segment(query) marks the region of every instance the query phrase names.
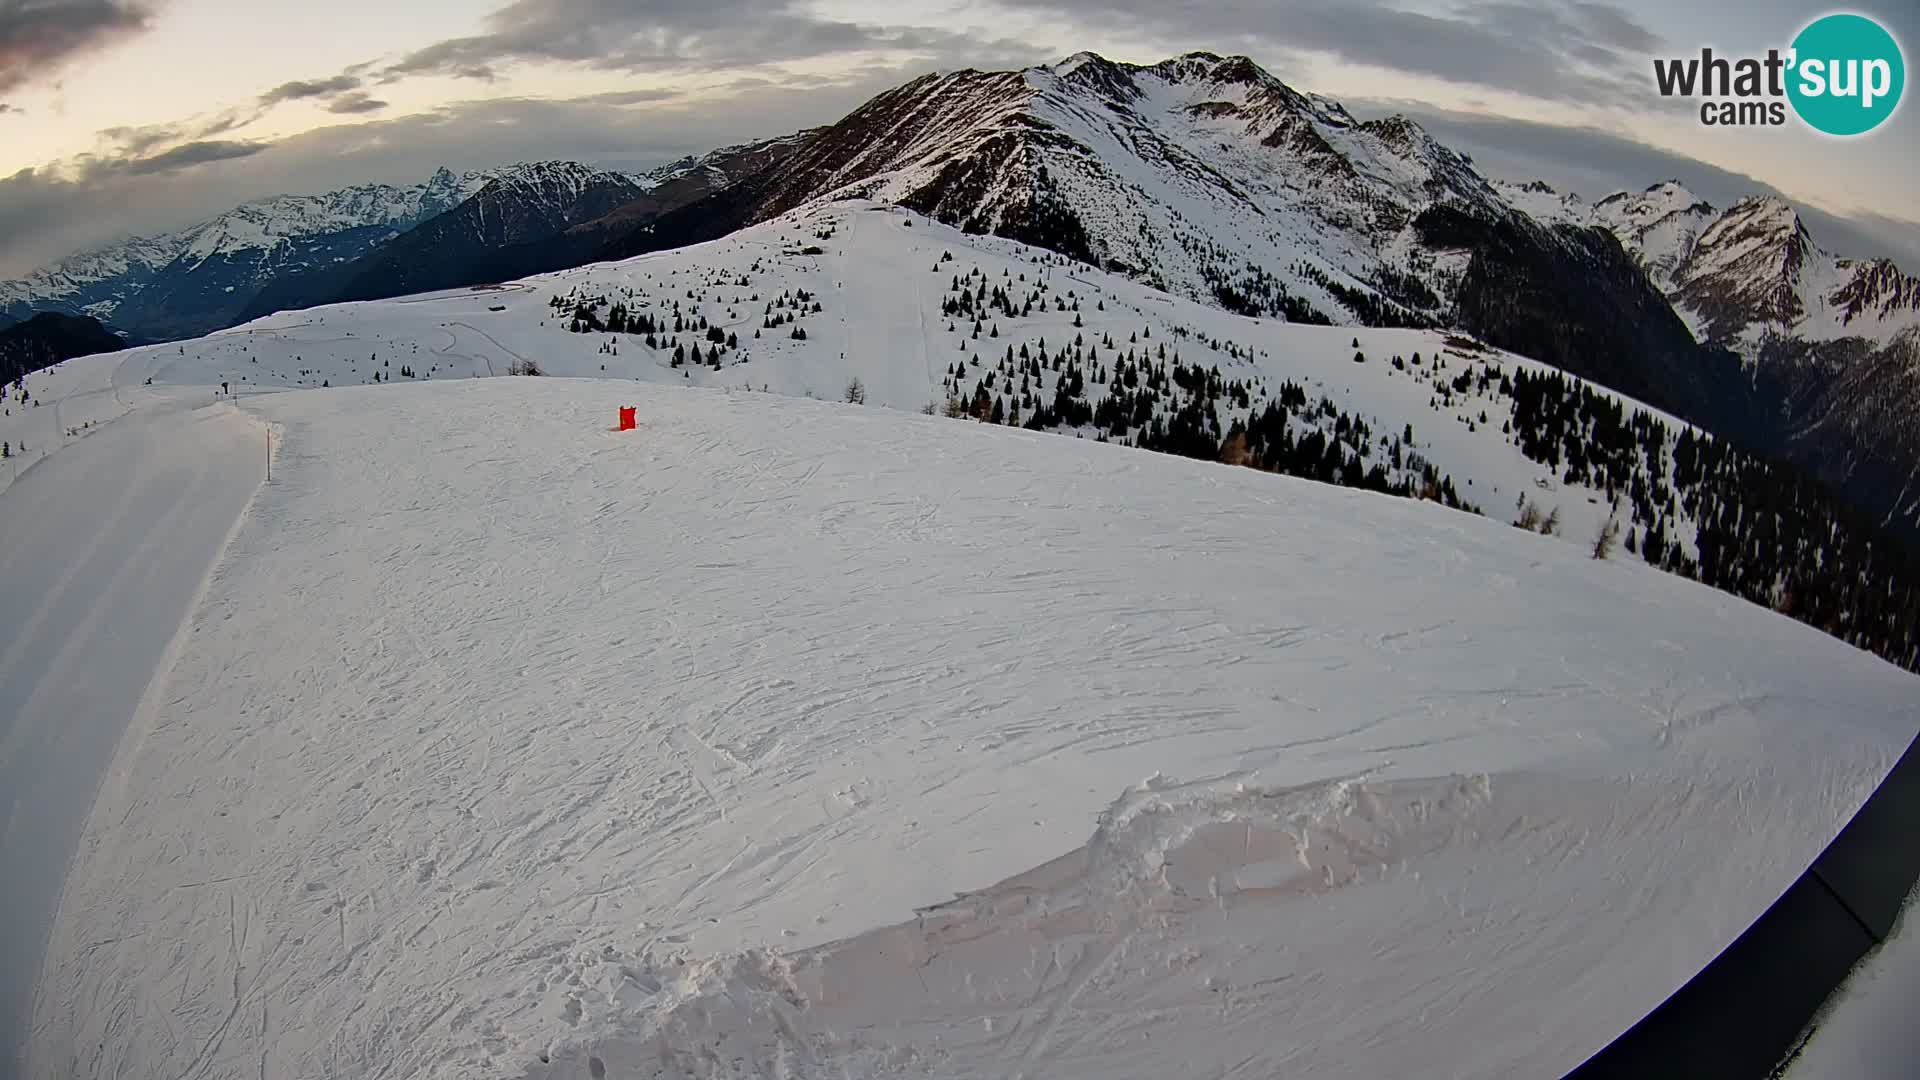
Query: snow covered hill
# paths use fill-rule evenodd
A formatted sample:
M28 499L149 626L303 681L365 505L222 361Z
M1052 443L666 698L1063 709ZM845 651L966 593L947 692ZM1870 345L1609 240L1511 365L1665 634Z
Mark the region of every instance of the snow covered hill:
M241 398L278 431L279 455L113 765L62 896L32 1034L29 1075L667 1076L1550 1075L1565 1071L1691 975L1802 871L1920 727L1913 677L1802 626L1697 586L1435 506L1040 433L770 394L556 378L436 381ZM892 235L933 239L928 226L849 207ZM877 325L876 352L912 348L898 322ZM830 304L796 323L842 340ZM480 331L457 331L445 345L484 361ZM639 430L610 431L616 406L638 405Z
M1182 299L1009 240L963 233L908 211L863 201L840 201L807 208L717 242L617 263L584 267L505 286L284 313L198 340L136 350L161 383L231 384L250 390L505 374L531 366L547 374L663 381L837 399L858 379L868 403L909 410L961 408L1017 425L1038 420L1052 430L1173 450L1187 426L1216 447L1278 408L1294 448L1312 440L1325 478L1360 483L1378 466L1377 486L1473 505L1505 521L1519 515L1521 499L1559 517L1561 535L1584 546L1611 515L1624 529L1661 531L1690 550L1689 515L1671 496L1630 500L1628 475L1568 474L1559 450L1529 460L1511 431L1514 375L1557 375L1538 364L1439 331L1333 328L1248 318ZM1687 426L1629 401L1623 415L1643 412L1666 425L1668 444L1638 457L1667 473L1671 444Z
M407 236L327 234L353 250L298 250L264 270L255 254L179 285L141 285L142 304L114 306L170 338L282 309L480 281L503 281L597 257L619 258L711 240L823 200L867 198L921 211L952 226L1029 243L1211 307L1302 323L1454 329L1593 381L1805 469L1871 519L1911 537L1920 533L1920 286L1892 264L1851 262L1819 251L1779 200L1746 200L1720 215L1674 184L1588 206L1540 186L1494 184L1404 116L1361 121L1334 100L1289 87L1246 57L1193 52L1151 65L1119 64L1089 53L1027 70L933 74L881 94L834 125L680 162L639 180L641 197L626 199L628 178L602 177L590 199L574 184L505 185L542 194L446 216ZM1763 373L1751 378L1739 357L1695 338L1731 344Z
M15 388L0 415L0 441L11 441L17 470L121 407L115 388L140 383L232 386L238 391L432 380L527 371L764 391L930 411L1214 460L1456 505L1697 579L1810 623L1906 667L1920 666L1920 572L1804 476L1705 435L1674 418L1531 361L1445 331L1324 327L1242 317L1004 239L967 234L896 207L850 199L814 205L710 244L489 287L283 314L191 342L130 351L125 361L75 360ZM39 407L86 386L91 393Z

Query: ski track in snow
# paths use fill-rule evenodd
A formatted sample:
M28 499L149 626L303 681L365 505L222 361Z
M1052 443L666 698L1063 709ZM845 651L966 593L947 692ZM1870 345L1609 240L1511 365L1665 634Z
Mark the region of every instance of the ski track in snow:
M274 475L234 536L150 717L121 746L56 917L30 1045L31 1076L568 1076L1113 1075L1546 1074L1572 1066L1690 976L1795 878L1882 777L1916 729L1913 677L1805 627L1705 588L1438 507L1070 439L839 404L621 383L515 379L258 396L244 404L283 432ZM609 431L616 405L639 402L639 431Z
M196 594L263 473L264 449L262 427L227 405L199 405L163 402L98 431L26 474L0 509L0 609L8 613L0 634L0 858L9 885L0 890L0 972L0 1059L11 1069L23 1047L42 949L82 827L117 745L194 604Z

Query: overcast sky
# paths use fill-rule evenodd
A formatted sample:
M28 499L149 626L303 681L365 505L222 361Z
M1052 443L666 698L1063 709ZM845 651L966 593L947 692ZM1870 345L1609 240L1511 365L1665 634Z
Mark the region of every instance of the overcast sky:
M1818 239L1848 255L1890 254L1920 270L1920 213L1913 176L1920 154L1920 110L1910 104L1869 138L1828 140L1801 129L1712 129L1651 91L1652 57L1783 48L1815 8L1786 0L1464 0L886 0L517 0L504 6L444 0L0 0L0 275L15 275L91 244L185 225L251 197L368 182L416 183L441 164L461 169L528 159L567 158L638 168L721 145L832 121L875 92L935 68L1026 66L1086 49L1145 63L1191 49L1247 54L1296 87L1339 97L1363 118L1403 111L1473 156L1485 173L1543 179L1591 196L1675 177L1720 204L1753 190L1779 191L1805 206ZM1920 3L1872 0L1850 8L1880 18L1905 44L1920 40Z

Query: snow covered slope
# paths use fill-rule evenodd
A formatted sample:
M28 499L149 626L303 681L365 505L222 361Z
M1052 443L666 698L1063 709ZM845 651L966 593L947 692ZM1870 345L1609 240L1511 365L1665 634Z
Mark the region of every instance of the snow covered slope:
M1688 978L1805 868L1920 727L1914 677L1799 625L1715 592L1428 504L1003 427L763 394L546 378L481 380L242 397L282 435L276 468L216 570L174 666L120 751L65 888L36 1014L29 1075L514 1076L1557 1075ZM608 430L620 404L639 405L638 431ZM461 331L447 347L481 356L479 331ZM841 338L830 307L800 323Z
M23 1076L19 1063L46 937L68 868L102 778L149 685L167 667L168 654L264 469L263 425L198 391L127 390L142 406L121 422L89 429L88 437L32 471L0 501L0 688L0 865L6 868L0 899L0 1076Z
M1178 436L1183 416L1217 444L1277 406L1285 412L1288 438L1299 444L1319 434L1324 458L1365 474L1380 468L1379 487L1420 490L1429 483L1501 520L1513 520L1522 499L1561 516L1561 536L1586 545L1629 483L1590 473L1569 478L1566 463L1530 459L1505 429L1515 406L1508 380L1521 374L1552 375L1544 366L1437 331L1322 327L1237 316L1004 239L965 233L896 208L855 200L812 206L710 244L547 275L497 289L465 290L280 314L198 340L134 351L161 382L259 389L506 374L529 363L549 374L663 381L837 399L858 378L870 404L913 410L988 402L1017 424L1045 418L1051 431L1168 447ZM1691 534L1687 512L1674 499L1650 497L1644 506L1624 499L1617 516L1623 528L1663 528L1684 546ZM1665 475L1671 447L1642 455ZM1664 416L1670 441L1686 426ZM621 332L605 329L620 306ZM1623 411L1659 415L1627 400ZM1079 395L1062 403L1063 383ZM1119 369L1137 367L1130 386Z

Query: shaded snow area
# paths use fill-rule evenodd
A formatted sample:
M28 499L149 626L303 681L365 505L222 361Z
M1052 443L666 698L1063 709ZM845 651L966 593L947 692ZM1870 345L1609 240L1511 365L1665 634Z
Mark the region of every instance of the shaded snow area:
M1920 1030L1913 1025L1914 1002L1920 1001L1920 917L1915 916L1920 897L1919 891L1910 897L1899 923L1889 938L1866 957L1826 1007L1805 1047L1786 1074L1789 1080L1841 1080L1860 1077L1896 1077L1920 1075Z
M1441 507L1050 434L765 394L546 377L259 395L241 403L282 432L275 467L214 571L173 664L122 742L67 879L34 1016L28 1075L146 1077L604 1077L1556 1075L1591 1054L1687 979L1780 895L1864 800L1920 726L1914 678L1804 626L1696 585ZM610 431L621 404L639 406L639 430Z
M265 470L263 427L232 407L199 402L148 400L144 411L102 428L28 472L0 504L0 706L0 862L6 883L0 890L0 1074L11 1077L24 1039L45 939L73 851L114 750L197 602L195 597Z

